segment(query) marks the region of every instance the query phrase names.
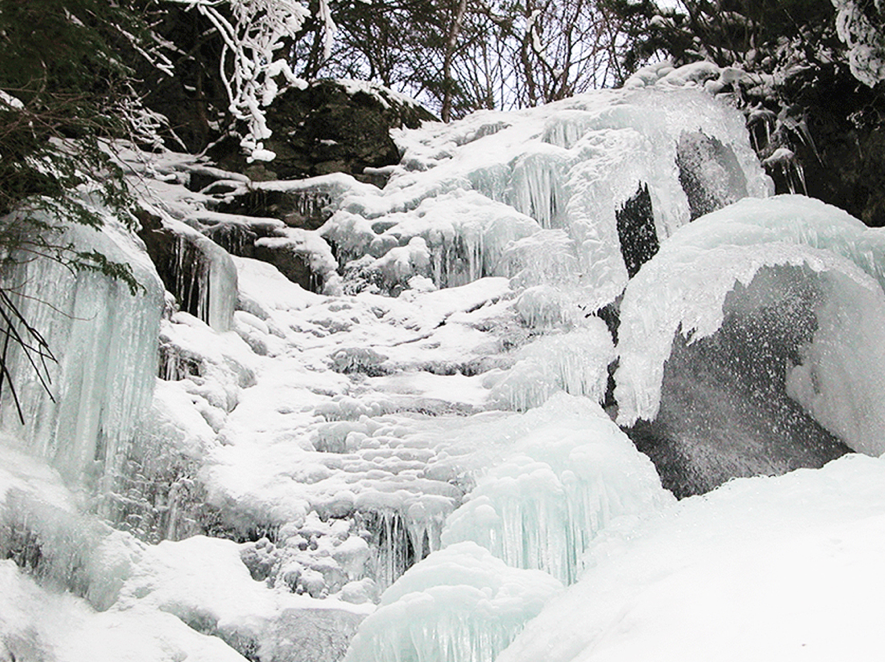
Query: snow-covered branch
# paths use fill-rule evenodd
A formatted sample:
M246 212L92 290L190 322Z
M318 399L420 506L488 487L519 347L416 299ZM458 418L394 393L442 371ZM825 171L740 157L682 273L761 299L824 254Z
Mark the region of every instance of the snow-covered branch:
M310 10L298 0L171 0L196 9L209 20L218 31L224 43L219 65L221 77L230 101L229 109L235 118L246 122L248 128L240 143L252 160L273 160L274 153L264 148L263 142L272 134L266 123L264 108L272 102L280 90L277 79L281 74L288 85L304 85L293 73L289 63L280 52L287 38L294 37L310 16ZM335 30L327 0L319 0L318 16L323 23L326 34L326 49L330 47Z

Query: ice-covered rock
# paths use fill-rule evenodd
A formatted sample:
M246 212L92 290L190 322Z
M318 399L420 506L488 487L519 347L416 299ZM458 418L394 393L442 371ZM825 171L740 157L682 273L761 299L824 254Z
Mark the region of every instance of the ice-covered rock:
M622 303L616 395L621 425L633 425L644 419L633 435L670 477L667 485L684 494L708 489L732 476L779 473L801 466L817 466L845 452L845 446L875 455L883 451L879 432L883 422L881 369L885 360L874 331L885 319L885 300L881 287L882 232L868 229L839 210L800 196L784 196L765 201L747 200L703 218L676 233L630 283Z
M798 197L739 201L770 190L736 112L695 88L729 84L739 74L698 66L687 72L658 71L666 86L594 93L519 113L485 113L395 136L405 154L383 191L341 175L305 182L250 182L187 157L158 154L142 171L160 222L203 249L193 271L218 269L216 287L196 277L201 309L168 295L131 314L155 315L143 394L155 389L148 418L129 426L113 454L116 472L100 513L121 530L114 533L85 510L95 492L89 471L108 476L101 464L85 461L66 478L86 499L76 499L38 458L13 457L0 483L0 547L11 560L0 567L0 628L11 656L48 655L65 636L78 656L88 636L117 658L163 659L339 660L362 617L369 613L349 653L351 660L492 660L565 584L577 583L579 599L562 598L580 617L550 648L551 655L579 654L610 599L640 600L620 574L589 598L579 577L599 577L608 551L628 549L647 535L664 543L661 566L637 552L640 583L678 557L679 542L650 530L682 513L648 461L608 417L616 413L641 445L638 419L653 419L644 440L680 441L670 455L695 492L742 473L774 473L805 464L818 465L850 447L878 453L884 394L880 386L883 262L881 237L831 208ZM272 264L254 259L264 250L311 264L310 274L327 274L322 292L308 292ZM280 218L251 218L223 204L244 204L250 195L280 201ZM521 638L512 650L523 659L546 659L547 634L531 627L542 648ZM26 625L44 607L77 630ZM711 557L685 556L711 568L720 551L693 538ZM555 601L541 623L566 620ZM306 227L334 213L319 231ZM616 391L609 377L619 360Z
M145 242L148 252L162 277L165 288L175 296L179 307L220 331L229 331L236 302L237 273L229 254L217 244L193 228L155 208L156 213L146 210L140 214L142 225L140 235Z
M449 125L428 125L419 132L400 132L398 139L405 153L383 192L352 195L320 231L334 244L342 265L369 252L376 260L392 250L400 250L416 237L422 238L430 251L431 275L438 287L486 275L503 275L500 256L506 240L519 239L543 230L561 229L570 239L570 289L581 291L591 311L615 300L627 279L615 215L640 187L647 192L655 240L663 239L699 212L714 209L747 195L765 196L771 188L749 145L740 115L702 92L680 89L666 91L599 91L535 109L511 113L479 113ZM426 275L423 264L412 264L413 272ZM442 209L458 211L446 217ZM528 224L516 214L533 219Z

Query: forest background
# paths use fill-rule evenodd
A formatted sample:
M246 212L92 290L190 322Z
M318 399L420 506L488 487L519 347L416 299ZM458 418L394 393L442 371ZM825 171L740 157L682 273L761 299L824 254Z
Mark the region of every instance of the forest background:
M282 89L320 78L345 78L377 82L414 98L445 122L481 109L515 110L569 97L589 89L621 85L644 64L667 61L677 66L700 61L734 69L727 90L717 90L744 111L758 153L781 191L798 190L842 207L871 225L885 225L883 97L881 80L885 75L885 19L876 0L682 0L666 8L647 0L199 0L0 0L0 214L17 210L16 223L6 224L0 244L52 255L79 268L116 269L96 255L68 255L66 247L53 245L52 232L33 210L51 208L56 217L83 223L99 223L71 192L85 179L96 181L96 195L131 223L126 188L109 155L106 138L128 138L148 149L171 148L200 154L230 135L252 161L272 158L261 142L269 135L263 113Z

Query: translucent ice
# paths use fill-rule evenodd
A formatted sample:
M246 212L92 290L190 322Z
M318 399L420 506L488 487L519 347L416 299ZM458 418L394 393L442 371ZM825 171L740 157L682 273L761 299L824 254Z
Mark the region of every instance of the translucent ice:
M440 662L483 662L493 659L554 594L561 590L561 584L543 572L511 568L474 543L464 542L436 552L402 576L383 596L379 609L363 622L345 658L346 662L418 662L422 660L436 660Z
M601 403L606 393L608 377L608 366L615 359L614 347L607 329L602 321L597 318L587 319L581 328L566 333L544 336L523 347L515 353L516 363L506 371L488 375L485 380L487 385L494 383L489 399L491 403L506 408L525 410L542 405L550 396L559 391L578 396L585 396Z
M4 287L29 323L42 334L52 352L61 359L58 364L48 364L49 388L47 393L20 347L12 346L4 362L21 403L24 423L19 421L14 400L8 388L3 390L3 427L19 438L30 453L46 458L71 480L107 489L101 478L118 474L135 427L149 405L156 366L158 326L162 309L162 285L152 264L132 236L109 220L104 233L80 226L71 227L58 241L72 243L79 251L97 250L110 260L129 264L142 289L134 294L124 282L85 270L77 272L46 258L27 260L4 276Z
M671 496L662 489L657 475L648 459L637 452L630 441L610 420L599 407L582 400L559 394L533 415L539 422L509 448L507 457L478 479L476 487L468 494L465 503L448 518L443 537L444 545L469 539L485 547L512 567L544 570L566 584L574 583L582 568L582 553L612 519L621 515L645 513L669 502Z

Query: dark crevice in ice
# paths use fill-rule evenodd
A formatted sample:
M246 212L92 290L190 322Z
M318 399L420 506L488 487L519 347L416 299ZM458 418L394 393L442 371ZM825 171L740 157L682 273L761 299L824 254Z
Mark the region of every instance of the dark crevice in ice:
M657 253L659 247L659 243L655 226L651 198L647 184L640 183L636 193L626 201L620 209L616 211L616 221L622 256L630 279L636 274L641 266Z

